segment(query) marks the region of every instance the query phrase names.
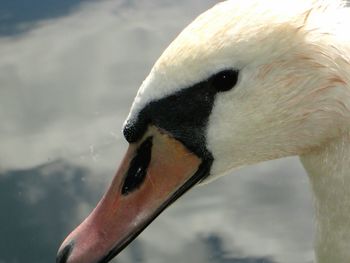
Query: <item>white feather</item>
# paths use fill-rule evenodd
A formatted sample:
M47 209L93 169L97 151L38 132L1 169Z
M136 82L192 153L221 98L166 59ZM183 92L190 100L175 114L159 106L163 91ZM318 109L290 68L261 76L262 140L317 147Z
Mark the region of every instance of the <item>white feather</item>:
M350 262L350 178L350 99L350 12L343 1L331 0L271 0L267 1L251 0L240 1L233 0L220 3L200 16L183 31L166 50L158 60L136 96L129 118L134 119L140 110L152 100L159 99L207 78L213 74L225 68L240 69L240 78L236 87L231 91L218 94L209 121L206 134L207 146L215 159L211 172L211 179L241 166L292 155L299 155L309 173L317 201L319 229L318 239L316 247L318 262L327 263L334 262L341 263Z

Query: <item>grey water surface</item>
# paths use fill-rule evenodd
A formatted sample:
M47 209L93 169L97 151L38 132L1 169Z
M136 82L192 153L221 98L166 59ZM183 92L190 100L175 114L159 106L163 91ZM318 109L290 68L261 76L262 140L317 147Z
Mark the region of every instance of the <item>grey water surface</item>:
M49 1L3 0L0 5L0 248L0 263L40 263L55 262L55 254L62 240L94 207L109 183L127 146L121 135L121 127L137 90L156 59L181 29L202 12L214 4L215 0L179 0ZM312 201L307 176L296 158L288 158L244 168L210 184L193 189L167 210L134 242L113 261L123 263L172 262L197 263L313 263L313 247L314 230Z

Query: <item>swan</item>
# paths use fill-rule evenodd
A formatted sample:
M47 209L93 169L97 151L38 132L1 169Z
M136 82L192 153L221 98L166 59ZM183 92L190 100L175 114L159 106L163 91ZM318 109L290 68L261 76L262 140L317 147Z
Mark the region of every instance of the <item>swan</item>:
M174 40L157 61L148 76L140 87L123 128L123 133L130 146L108 190L90 216L65 239L59 250L56 263L102 263L110 261L167 207L193 186L210 181L239 167L274 159L297 155L308 173L315 200L317 223L317 232L315 244L315 257L318 263L350 263L350 36L350 13L343 0L271 0L267 1L249 0L228 0L218 4L198 17Z

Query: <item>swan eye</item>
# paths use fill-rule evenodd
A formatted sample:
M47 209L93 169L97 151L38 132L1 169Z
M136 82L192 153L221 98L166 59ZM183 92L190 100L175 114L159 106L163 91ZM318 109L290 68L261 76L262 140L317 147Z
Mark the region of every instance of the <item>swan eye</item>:
M223 91L221 92L227 91L231 89L237 84L239 75L239 71L237 70L226 70L222 71L213 76L212 84L214 88L218 91Z

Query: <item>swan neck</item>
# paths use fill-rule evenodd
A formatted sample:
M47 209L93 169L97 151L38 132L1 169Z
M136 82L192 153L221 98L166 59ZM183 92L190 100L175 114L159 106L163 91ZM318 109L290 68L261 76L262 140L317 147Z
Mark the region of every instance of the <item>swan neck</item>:
M317 263L342 262L350 262L350 134L346 134L340 138L334 140L319 150L309 154L299 157L308 173L314 194L315 208L317 225L316 236L316 253Z

